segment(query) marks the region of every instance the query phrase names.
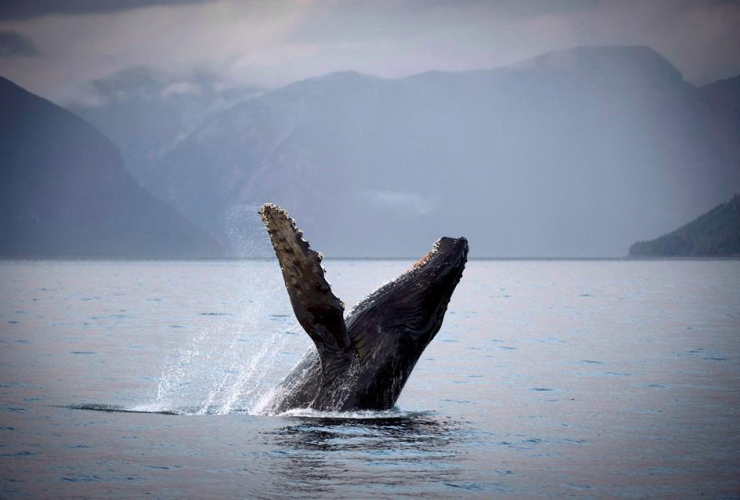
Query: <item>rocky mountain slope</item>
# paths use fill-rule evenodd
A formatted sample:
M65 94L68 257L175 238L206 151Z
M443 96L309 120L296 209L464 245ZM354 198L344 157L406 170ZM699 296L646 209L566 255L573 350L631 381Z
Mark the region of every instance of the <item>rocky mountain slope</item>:
M4 78L0 78L0 246L0 255L8 256L85 257L144 257L148 258L216 256L222 253L220 245L211 237L140 187L124 169L121 158L113 144L91 126L70 112L26 91Z
M693 257L740 256L740 195L735 195L729 202L723 203L689 223L678 229L653 240L637 242L630 247L629 253L630 257Z
M212 75L205 73L192 75L189 79L173 79L146 67L135 67L89 82L90 93L86 102L71 105L67 108L98 129L117 146L124 160L126 169L143 185L148 185L152 164L160 159L180 141L213 115L262 91L252 87L222 89L219 81Z

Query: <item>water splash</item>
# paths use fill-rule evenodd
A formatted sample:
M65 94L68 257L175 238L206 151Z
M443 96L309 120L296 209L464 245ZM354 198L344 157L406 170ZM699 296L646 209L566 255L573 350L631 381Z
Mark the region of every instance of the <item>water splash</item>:
M254 204L234 205L224 213L224 218L226 234L232 247L238 256L244 258L270 259L274 258L274 250L263 224L258 214L261 206Z
M189 414L204 415L238 413L256 413L279 380L288 371L291 361L306 343L302 336L295 334L301 328L296 324L267 335L263 333L275 328L266 309L276 295L263 288L261 300L250 302L246 319L241 322L223 319L215 327L203 329L181 348L165 368L159 380L155 399L145 406L151 411L176 411Z
M244 271L244 275L234 277L244 283L244 299L236 302L242 309L229 316L210 317L213 321L203 327L174 354L167 364L158 382L156 393L152 401L138 408L150 411L173 411L179 413L201 415L239 413L255 413L266 406L265 400L307 346L309 340L306 336L295 333L301 329L292 317L279 268L273 260L261 260L269 256L274 256L268 236L257 213L258 205L235 206L225 214L227 232L239 255L261 259L245 262L239 272Z
M222 415L231 414L276 415L285 396L291 393L304 377L292 377L293 382L280 382L312 344L293 317L279 268L273 260L263 260L268 254L273 255L271 244L257 213L258 206L247 205L235 207L226 214L227 230L234 246L240 248L239 255L260 258L239 264L238 270L232 267L228 272L236 274L233 278L244 284L244 296L235 302L241 310L230 309L227 313L205 314L210 320L171 355L158 381L153 398L142 404L123 408L106 405L87 405L85 409L173 414L180 415ZM352 391L357 377L355 370L350 370L345 383L345 391L339 391L338 398L343 399ZM371 412L360 417L345 414L343 418L390 418L391 414ZM321 414L297 414L292 416L328 417ZM338 400L336 406L341 407L343 402Z

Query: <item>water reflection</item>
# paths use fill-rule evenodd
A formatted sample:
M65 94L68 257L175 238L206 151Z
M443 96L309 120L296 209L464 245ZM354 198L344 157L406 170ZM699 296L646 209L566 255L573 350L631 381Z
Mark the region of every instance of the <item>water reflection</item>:
M364 418L356 419L291 417L296 423L265 433L266 443L272 450L268 476L272 479L275 492L283 496L302 497L322 493L339 493L354 485L360 485L380 495L397 495L399 485L408 496L440 496L445 483L457 482L461 470L459 463L467 438L463 423L447 418L436 418L426 415L407 415L395 418Z

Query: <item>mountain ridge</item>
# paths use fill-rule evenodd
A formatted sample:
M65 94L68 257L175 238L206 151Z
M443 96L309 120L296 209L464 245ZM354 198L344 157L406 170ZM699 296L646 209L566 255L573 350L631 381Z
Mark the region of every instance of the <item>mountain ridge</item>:
M124 170L120 154L112 143L88 123L67 110L29 92L7 79L0 76L0 158L4 159L0 175L0 255L7 257L94 257L157 258L196 257L222 254L221 248L213 239L177 214L174 210L150 195Z
M138 167L138 182L229 248L229 255L262 256L270 253L247 242L260 240L263 230L252 212L264 201L274 201L298 213L319 249L348 257L406 256L424 252L428 244L442 234L465 235L473 242L474 252L483 257L617 257L632 243L672 228L723 201L739 189L740 149L736 139L740 126L738 77L695 88L660 54L646 46L623 47L578 47L544 54L513 65L460 72L430 71L392 80L347 70L306 79L248 98L207 116L161 158ZM170 87L135 72L98 83L112 96L141 92L163 96ZM152 138L135 128L123 129L117 139L132 137L156 151L158 140L171 140L171 134ZM173 86L185 103L191 89L178 83ZM206 77L200 88L210 88Z
M671 232L649 241L640 241L633 244L629 250L629 257L717 257L721 256L732 257L740 256L740 194L736 194L729 202L722 203L688 223Z
M621 256L630 243L704 211L729 196L738 184L737 146L705 133L708 126L722 128L691 84L656 51L643 47L574 48L545 55L517 65L469 72L429 72L398 79L385 79L352 72L339 72L297 82L230 107L196 129L156 165L152 190L227 244L231 227L226 214L236 207L275 201L298 213L322 249L347 256L407 255L422 252L429 239L448 233L463 233L478 241L479 256ZM489 220L486 236L486 217L508 213L521 217L521 223ZM387 232L392 241L390 249L366 234Z

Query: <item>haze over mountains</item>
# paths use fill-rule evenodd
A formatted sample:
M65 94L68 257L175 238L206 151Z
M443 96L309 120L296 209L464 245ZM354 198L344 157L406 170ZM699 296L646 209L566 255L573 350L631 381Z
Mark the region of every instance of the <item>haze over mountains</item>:
M163 257L167 258L217 256L223 251L215 240L141 188L125 169L117 149L99 132L74 114L22 89L4 78L0 78L0 246L0 255L12 256L75 257Z
M214 114L264 91L253 87L240 87L228 88L213 75L200 71L186 79L174 79L147 67L136 67L116 73L107 77L94 80L89 83L90 91L86 103L71 104L69 109L100 130L118 146L128 170L144 184L148 184L152 164L160 159L184 138Z
M119 74L114 80L118 94L99 107L76 108L117 142L138 181L238 255L263 255L270 250L249 243L264 240L264 230L254 214L260 204L269 200L285 207L298 219L314 247L331 256L420 256L441 235L468 237L473 256L543 257L624 256L632 242L653 238L685 223L740 191L740 122L738 77L699 88L687 83L673 66L655 51L644 47L585 47L547 54L519 64L496 69L455 73L431 72L394 80L347 72L301 81L227 107L208 81L196 91L181 84L174 100L165 90L171 85L137 75L129 82Z

